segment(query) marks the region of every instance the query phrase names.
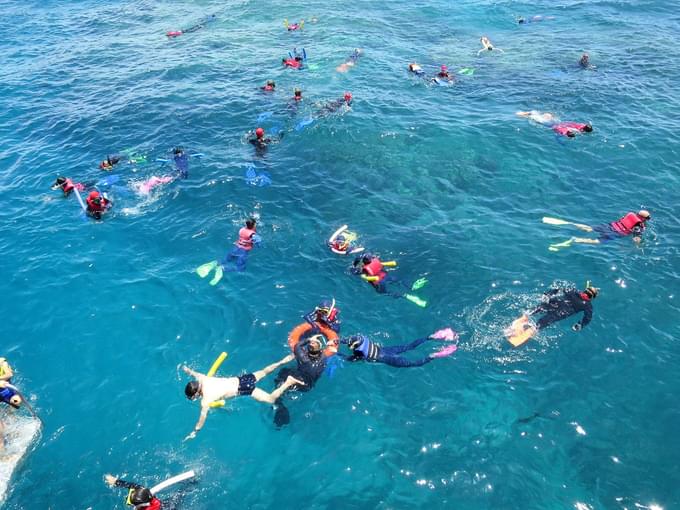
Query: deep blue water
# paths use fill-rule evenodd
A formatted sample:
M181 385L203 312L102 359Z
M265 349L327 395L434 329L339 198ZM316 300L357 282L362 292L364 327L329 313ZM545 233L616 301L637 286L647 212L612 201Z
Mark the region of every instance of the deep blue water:
M200 472L181 508L264 508L365 509L443 508L612 509L680 506L678 287L680 188L677 171L680 103L675 92L680 77L678 4L659 0L532 2L447 0L378 3L275 2L121 2L0 1L0 193L2 348L45 423L44 434L18 475L5 508L123 508L124 493L108 490L101 478L108 471L149 485L190 468ZM183 443L199 412L184 396L181 362L205 371L222 349L230 352L221 374L255 370L286 355L286 334L321 298L336 298L346 334L364 332L387 344L406 342L449 324L462 334L457 355L411 370L364 364L346 365L290 405L292 425L277 432L270 408L243 398L212 414L196 441ZM501 331L555 281L581 286L588 279L601 288L592 324L579 333L570 332L571 319L548 330L522 349L509 350ZM399 261L397 273L406 279L428 276L427 309L381 295L345 271L349 261L330 254L323 242L342 223L349 223L371 250ZM150 155L148 165L119 167L114 210L101 224L82 219L76 202L48 189L58 174L93 181L103 176L96 164L107 154L126 149ZM542 215L602 224L643 206L653 213L652 227L641 248L628 241L549 252L546 247L577 232L540 223ZM247 273L228 275L214 288L194 273L195 267L228 251L246 216L258 214L264 245L250 256ZM242 140L262 112L276 111L263 127L282 127L287 134L257 165L272 174L271 187L251 187L243 180L254 150ZM148 200L137 197L125 184L162 172L161 159L177 144L205 156L191 159L189 179L166 186ZM594 133L560 143L549 129L514 117L515 110L553 111L564 120L593 121ZM405 72L409 61L418 61L431 73L440 63L476 69L452 88L430 86ZM352 110L295 131L294 125L319 104L339 97L348 89L355 96ZM280 59L294 47L306 47L312 70L281 69ZM214 13L218 19L201 30L169 41L165 34ZM304 90L303 110L293 118L285 107L296 85ZM334 72L356 46L366 53L347 75ZM475 56L484 34L506 53ZM557 19L519 27L514 16L551 15ZM286 33L282 19L308 19L302 33ZM583 50L589 52L596 70L581 71L574 66ZM278 92L267 97L257 88L275 78Z

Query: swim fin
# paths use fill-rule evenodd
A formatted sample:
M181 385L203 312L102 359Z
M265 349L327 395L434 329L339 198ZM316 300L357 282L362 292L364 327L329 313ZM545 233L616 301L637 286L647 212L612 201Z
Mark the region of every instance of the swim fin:
M212 270L217 266L217 261L211 261L200 266L196 269L196 273L202 278L203 278L207 277Z
M452 344L454 345L449 345L434 353L430 354L431 359L432 358L441 358L449 356L456 352L457 348L457 344Z
M428 302L414 295L410 294L404 294L404 298L421 307L426 307L427 303Z
M421 278L417 280L412 284L411 290L417 290L425 286L428 282L429 281L425 278Z
M574 240L574 238L571 238L561 243L555 243L550 245L548 249L555 252L560 250L561 249L565 248L570 247Z
M213 279L208 283L212 286L216 285L222 279L223 275L223 269L221 265L217 265L215 269L215 273Z
M287 408L283 403L279 401L275 405L274 423L278 429L290 423L290 416L289 412Z

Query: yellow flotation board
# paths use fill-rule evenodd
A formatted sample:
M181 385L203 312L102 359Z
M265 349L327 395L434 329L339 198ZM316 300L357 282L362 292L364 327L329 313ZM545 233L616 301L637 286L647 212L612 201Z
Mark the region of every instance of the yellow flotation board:
M226 352L222 352L218 358L216 359L206 375L211 378L217 371L228 355ZM214 408L217 407L221 407L225 405L225 400L219 400L210 403L210 407Z
M505 334L508 341L515 347L522 345L532 338L536 334L537 330L535 326L530 321L528 315L523 315L514 321L513 322L510 327L505 330Z

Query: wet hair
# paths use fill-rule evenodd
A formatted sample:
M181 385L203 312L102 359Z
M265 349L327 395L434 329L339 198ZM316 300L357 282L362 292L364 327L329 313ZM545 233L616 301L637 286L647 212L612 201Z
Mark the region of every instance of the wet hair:
M194 399L197 395L199 391L200 387L200 386L199 382L194 380L195 381L190 381L185 387L185 394L188 399Z
M525 19L521 17L518 19L518 23L521 24L525 23Z
M245 223L247 228L249 229L253 229L254 228L256 224L256 220L253 218L248 218Z
M567 131L567 137L569 137L573 138L577 135L572 131Z
M587 132L592 132L593 130L592 125L588 123L584 127L584 131Z
M302 91L298 88L296 88L294 92L294 95L299 97L300 96L302 95Z
M130 496L130 502L134 505L146 504L151 502L153 498L151 491L147 488L136 488Z
M173 153L177 155L178 154L182 154L184 151L182 147L176 147L173 149Z
M270 86L275 87L275 82L272 80L268 80L266 84L266 85Z
M371 261L373 257L371 254L366 254L361 258L361 262L366 265L366 264L370 264Z
M65 177L61 176L60 176L56 179L55 184L56 185L61 185L65 184L67 179Z

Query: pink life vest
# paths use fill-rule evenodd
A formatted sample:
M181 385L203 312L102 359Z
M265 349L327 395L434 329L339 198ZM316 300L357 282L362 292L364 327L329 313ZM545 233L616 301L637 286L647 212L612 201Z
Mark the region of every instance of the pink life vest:
M374 282L369 282L375 285L381 282L385 277L387 273L383 269L383 265L380 260L376 257L374 257L369 264L363 265L363 270L367 275L372 276L377 276L378 280Z
M644 223L645 219L632 212L629 212L623 217L609 224L618 233L622 235L630 235L635 227L639 224L643 230L644 228Z
M235 243L237 247L241 248L247 251L251 250L253 247L253 242L252 238L256 233L256 231L244 227L239 230L239 238L236 243Z
M588 124L573 122L561 122L553 127L553 130L557 133L563 136L568 136L568 133L575 131L582 132Z

